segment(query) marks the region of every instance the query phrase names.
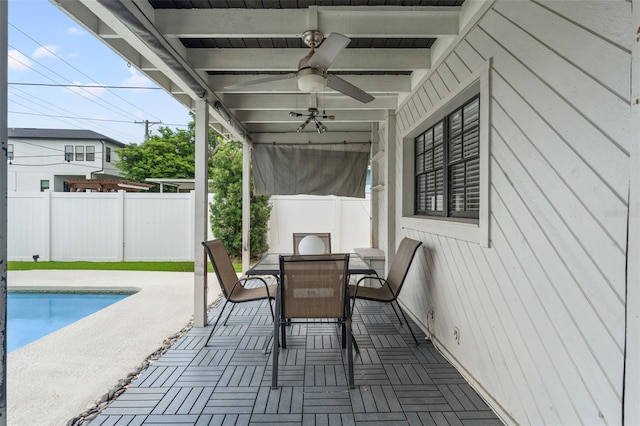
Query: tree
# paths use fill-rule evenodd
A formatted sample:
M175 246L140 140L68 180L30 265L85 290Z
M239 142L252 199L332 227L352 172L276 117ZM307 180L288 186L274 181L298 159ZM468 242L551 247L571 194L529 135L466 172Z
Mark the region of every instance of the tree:
M211 172L212 183L213 201L210 206L210 216L213 235L224 243L231 256L240 257L242 252L242 145L237 141L219 142L217 151L213 157ZM268 196L253 196L253 179L251 179L250 224L250 250L251 256L258 256L268 251L267 233L271 207Z
M131 143L118 150L120 160L115 164L123 173L125 179L137 182L143 182L148 178L176 178L193 179L195 175L195 123L191 121L187 130L178 129L174 131L167 127L160 127L157 133L152 134L148 140L141 144ZM209 143L213 149L221 138L211 129L209 135Z

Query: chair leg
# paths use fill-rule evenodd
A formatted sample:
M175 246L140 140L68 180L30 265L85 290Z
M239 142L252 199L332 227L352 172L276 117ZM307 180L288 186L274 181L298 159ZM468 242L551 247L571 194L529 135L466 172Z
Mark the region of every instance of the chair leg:
M396 303L398 304L398 308L400 311L411 334L416 344L416 346L419 346L419 343L413 331L409 322L408 322L406 317L402 309L396 299ZM391 302L391 306L393 307L393 302Z
M221 310L219 314L207 339L205 343L205 346L207 346L214 332L217 325L223 314L225 308L228 302L228 298L223 305ZM226 325L226 320L225 323Z
M227 324L227 322L233 311L236 305L235 303L231 305L231 309L225 320L223 324L225 327Z
M401 326L402 324L402 320L399 315L393 304L393 301L391 301L390 304L394 312L400 323ZM404 314L403 312L403 316L404 318ZM405 321L406 323L406 319L405 317ZM397 299L396 302L397 304ZM398 306L400 309L399 305Z
M276 301L276 307L275 311L277 319L273 321L274 325L273 335L272 358L272 382L271 389L277 389L278 385L278 368L279 342L279 328L283 328L280 323L280 307Z
M354 378L353 353L352 340L355 345L355 340L353 339L351 325L351 321L347 320L348 324L347 325L347 347L348 369L348 380L350 389L355 389Z

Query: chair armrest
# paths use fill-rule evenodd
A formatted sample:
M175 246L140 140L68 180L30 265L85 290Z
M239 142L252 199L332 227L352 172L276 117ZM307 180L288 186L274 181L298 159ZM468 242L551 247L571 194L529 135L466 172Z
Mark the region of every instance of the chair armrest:
M388 285L388 283L386 279L377 275L365 275L358 279L356 283L356 287L358 286L360 282L366 279L369 279L377 281L380 285L382 288L384 285Z
M380 285L380 288L384 288L385 284L393 296L395 296L389 285L387 280L377 275L366 275L358 279L355 285L355 290L353 294L350 294L351 299L352 299L350 312L352 313L355 306L355 302L357 297L358 289L362 281L366 279L370 279L378 281Z
M247 277L242 277L237 280L234 284L230 293L231 294L233 294L233 292L239 284L241 287L245 287L245 284L249 281L253 280L257 280L261 281L267 291L267 295L268 293L268 283L262 278L258 276L251 276Z

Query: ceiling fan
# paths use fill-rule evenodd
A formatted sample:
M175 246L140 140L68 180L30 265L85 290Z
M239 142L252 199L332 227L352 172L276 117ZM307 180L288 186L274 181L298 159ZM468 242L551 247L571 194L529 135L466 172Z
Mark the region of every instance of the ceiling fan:
M304 116L308 118L295 130L299 133L313 120L317 130L320 134L326 132L327 128L319 119L319 118L332 120L336 119L334 115L326 115L325 111L321 116L317 108L308 108L308 114L304 114L295 112L290 112L288 116L295 117L302 117Z
M375 98L361 89L333 74L328 74L328 69L345 47L349 44L351 39L339 33L332 32L325 38L322 32L310 29L302 34L302 41L312 49L306 56L299 61L298 70L294 73L275 75L237 85L226 87L230 89L274 81L296 78L300 91L307 93L316 93L324 90L328 87L364 103L371 102Z

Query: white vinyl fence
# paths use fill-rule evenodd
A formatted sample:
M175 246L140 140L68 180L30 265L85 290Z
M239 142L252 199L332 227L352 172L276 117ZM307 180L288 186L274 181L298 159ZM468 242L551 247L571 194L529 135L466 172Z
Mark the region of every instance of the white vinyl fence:
M194 240L194 193L133 193L121 191L116 193L66 193L45 191L47 192L9 192L8 197L8 260L32 260L37 255L39 260L68 261L86 260L91 261L193 261ZM333 197L288 196L284 197L272 197L273 210L271 216L269 236L270 251L292 252L292 232L332 232L332 251L351 251L356 247L369 247L370 233L370 200Z

